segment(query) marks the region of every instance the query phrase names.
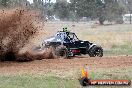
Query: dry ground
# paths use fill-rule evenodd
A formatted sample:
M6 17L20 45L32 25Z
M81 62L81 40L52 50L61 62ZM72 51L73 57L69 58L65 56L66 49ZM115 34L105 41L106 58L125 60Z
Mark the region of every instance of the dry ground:
M102 68L104 69L117 68L128 67L126 68L132 67L132 57L130 56L120 56L118 57L111 57L95 58L88 58L76 57L72 59L47 59L30 62L19 63L17 62L0 62L0 74L8 74L6 75L15 74L27 73L36 74L42 74L56 72L56 74L64 75L62 74L73 70L80 69L84 66L86 65L89 66L90 69L95 70Z
M47 59L30 62L21 63L15 62L0 62L0 74L4 74L29 73L41 74L46 73L55 72L59 73L63 73L77 69L79 69L85 65L86 64L92 69L104 68L109 68L132 67L132 57L130 56L107 56L106 58L106 56L102 58L78 57L73 58L75 59ZM31 41L32 45L34 45L41 44L44 39L45 38L49 36L54 34L56 31L61 30L62 30L63 27L68 27L68 29L76 33L80 39L87 40L89 40L98 44L102 46L104 50L108 50L114 47L125 44L129 43L128 48L131 49L132 45L131 39L132 35L132 31L131 29L132 25L126 24L120 25L116 25L100 26L96 24L91 23L79 22L81 23L65 22L47 22L44 27L44 31L42 28L38 33L38 35L32 40Z

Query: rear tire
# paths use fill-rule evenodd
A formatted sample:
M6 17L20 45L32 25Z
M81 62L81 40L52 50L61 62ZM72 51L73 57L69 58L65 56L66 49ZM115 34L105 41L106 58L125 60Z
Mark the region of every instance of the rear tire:
M89 51L89 56L92 57L102 57L103 55L103 51L102 47L97 46L93 46Z
M66 47L62 45L58 46L53 50L53 55L55 58L59 58L66 59L68 58L68 51Z

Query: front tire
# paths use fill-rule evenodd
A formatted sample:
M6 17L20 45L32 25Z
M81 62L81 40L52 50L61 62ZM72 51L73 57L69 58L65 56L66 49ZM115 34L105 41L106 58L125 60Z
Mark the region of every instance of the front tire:
M103 51L102 47L97 46L93 46L89 51L89 56L92 57L102 57L103 55Z

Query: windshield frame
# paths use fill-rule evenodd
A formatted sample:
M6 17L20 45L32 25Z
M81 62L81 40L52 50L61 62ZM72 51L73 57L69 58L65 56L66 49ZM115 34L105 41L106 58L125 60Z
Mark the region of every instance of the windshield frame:
M72 35L73 36L73 40L79 41L79 39L76 35L75 33L69 32L69 36Z

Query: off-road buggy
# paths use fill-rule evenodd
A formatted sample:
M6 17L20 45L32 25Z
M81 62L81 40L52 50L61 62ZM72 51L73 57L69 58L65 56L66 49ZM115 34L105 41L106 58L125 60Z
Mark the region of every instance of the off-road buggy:
M44 41L45 42L44 44L45 48L52 48L52 51L53 55L54 55L60 58L65 58L72 57L78 55L84 55L88 54L91 57L102 57L103 55L103 51L102 47L93 43L91 43L88 41L83 41L78 39L75 33L66 31L58 31L55 35L51 37Z

